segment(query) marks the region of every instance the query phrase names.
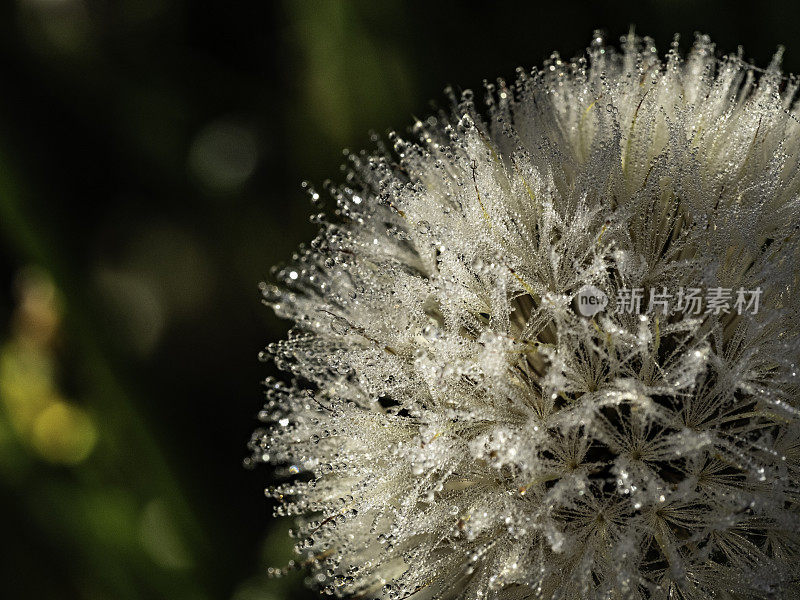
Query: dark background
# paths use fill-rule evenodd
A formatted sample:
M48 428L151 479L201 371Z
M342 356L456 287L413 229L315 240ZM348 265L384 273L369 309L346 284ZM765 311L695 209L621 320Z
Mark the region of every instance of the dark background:
M292 557L286 522L273 522L262 489L271 479L267 468L245 469L242 463L261 400L260 381L274 370L256 359L260 348L285 334L286 326L261 305L256 284L314 232L306 217L313 210L299 182L340 178L341 149L369 146L369 131L404 130L414 115L425 116L445 85L478 88L484 78L513 77L515 67L539 65L554 49L569 58L583 51L595 28L604 28L613 42L633 24L665 50L677 31L685 50L697 30L710 34L723 54L744 45L747 58L764 67L779 43L788 47L784 63L789 72L800 68L797 5L679 1L514 3L269 1L7 0L0 6L0 596L11 598L120 599L269 599L315 597L302 587L302 575L272 581L265 577L266 566L283 564Z

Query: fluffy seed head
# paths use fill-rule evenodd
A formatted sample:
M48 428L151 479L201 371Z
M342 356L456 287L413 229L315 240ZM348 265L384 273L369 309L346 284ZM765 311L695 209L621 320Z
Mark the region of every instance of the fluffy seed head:
M262 286L267 303L295 325L287 340L269 346L277 366L291 374L291 383L269 381L263 428L251 440L255 459L272 463L288 480L267 493L278 500L276 514L298 516L297 549L324 591L344 597L402 599L727 599L800 597L797 568L800 552L798 385L800 136L795 80L780 75L780 53L764 72L734 56L718 59L708 38L700 37L684 59L675 46L660 60L651 40L629 35L618 52L597 37L583 57L567 62L554 55L540 71L520 72L515 83L487 84L483 103L466 91L448 110L415 124L408 139L390 135L393 147L350 155L346 183L329 189L337 205L332 217L319 216L321 234L277 274L282 286ZM589 318L576 309L576 295L589 284L607 296L609 305ZM759 306L737 304L737 298L758 289ZM703 290L702 305L687 305L689 290ZM624 304L640 289L639 306Z

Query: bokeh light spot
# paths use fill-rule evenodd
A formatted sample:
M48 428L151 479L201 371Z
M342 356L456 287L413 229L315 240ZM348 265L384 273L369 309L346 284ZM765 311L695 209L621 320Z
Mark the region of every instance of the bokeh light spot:
M208 125L197 134L190 147L188 158L189 171L207 191L214 193L229 193L238 191L251 176L258 162L259 154L258 141L253 130L233 120L221 119Z
M90 455L97 441L97 429L92 418L81 408L62 401L55 401L37 416L33 429L32 442L33 446L42 457L50 462L71 465L80 463Z

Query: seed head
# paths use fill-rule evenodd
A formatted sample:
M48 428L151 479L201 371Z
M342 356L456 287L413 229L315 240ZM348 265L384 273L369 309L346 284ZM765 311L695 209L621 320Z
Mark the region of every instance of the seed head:
M515 83L488 83L482 104L467 90L449 109L415 124L408 139L390 136L392 147L350 155L346 182L329 190L337 205L316 239L276 276L281 286L263 286L266 302L295 325L287 339L269 347L277 365L290 374L291 383L270 382L263 417L270 425L253 436L254 458L274 464L288 481L267 492L278 501L275 514L298 516L297 549L325 592L343 597L401 599L735 599L800 597L797 568L800 557L800 400L798 396L800 124L794 98L798 83L779 72L780 52L764 72L744 63L740 55L717 59L712 43L702 35L684 59L674 47L660 60L651 40L630 35L618 52L597 37L583 57L567 62L554 55L540 71L520 72Z

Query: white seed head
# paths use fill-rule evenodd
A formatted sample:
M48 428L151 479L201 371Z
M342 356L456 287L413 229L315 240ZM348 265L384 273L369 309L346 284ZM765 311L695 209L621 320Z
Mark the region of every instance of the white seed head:
M252 436L254 458L274 464L288 481L267 492L278 501L275 514L297 516L297 549L324 591L341 597L401 599L727 599L800 597L797 568L800 557L800 433L798 409L800 235L800 115L793 100L798 83L779 72L780 55L762 72L735 56L718 59L709 40L701 36L685 59L674 48L661 61L650 39L629 35L618 52L596 39L584 57L567 63L555 55L538 71L520 74L515 84L487 83L484 105L466 91L448 110L415 125L410 140L391 135L393 147L352 155L345 184L329 189L338 206L315 240L278 274L281 286L262 286L267 304L296 325L287 339L269 347L277 366L291 374L291 383L269 382L263 418L269 425ZM609 305L598 311L575 311L576 295L587 286L607 295ZM623 291L643 289L640 310L618 311ZM759 308L734 307L739 290L761 290ZM692 289L704 290L704 303L695 311L677 300ZM729 305L713 304L714 289L731 290ZM660 311L659 297L674 303Z

